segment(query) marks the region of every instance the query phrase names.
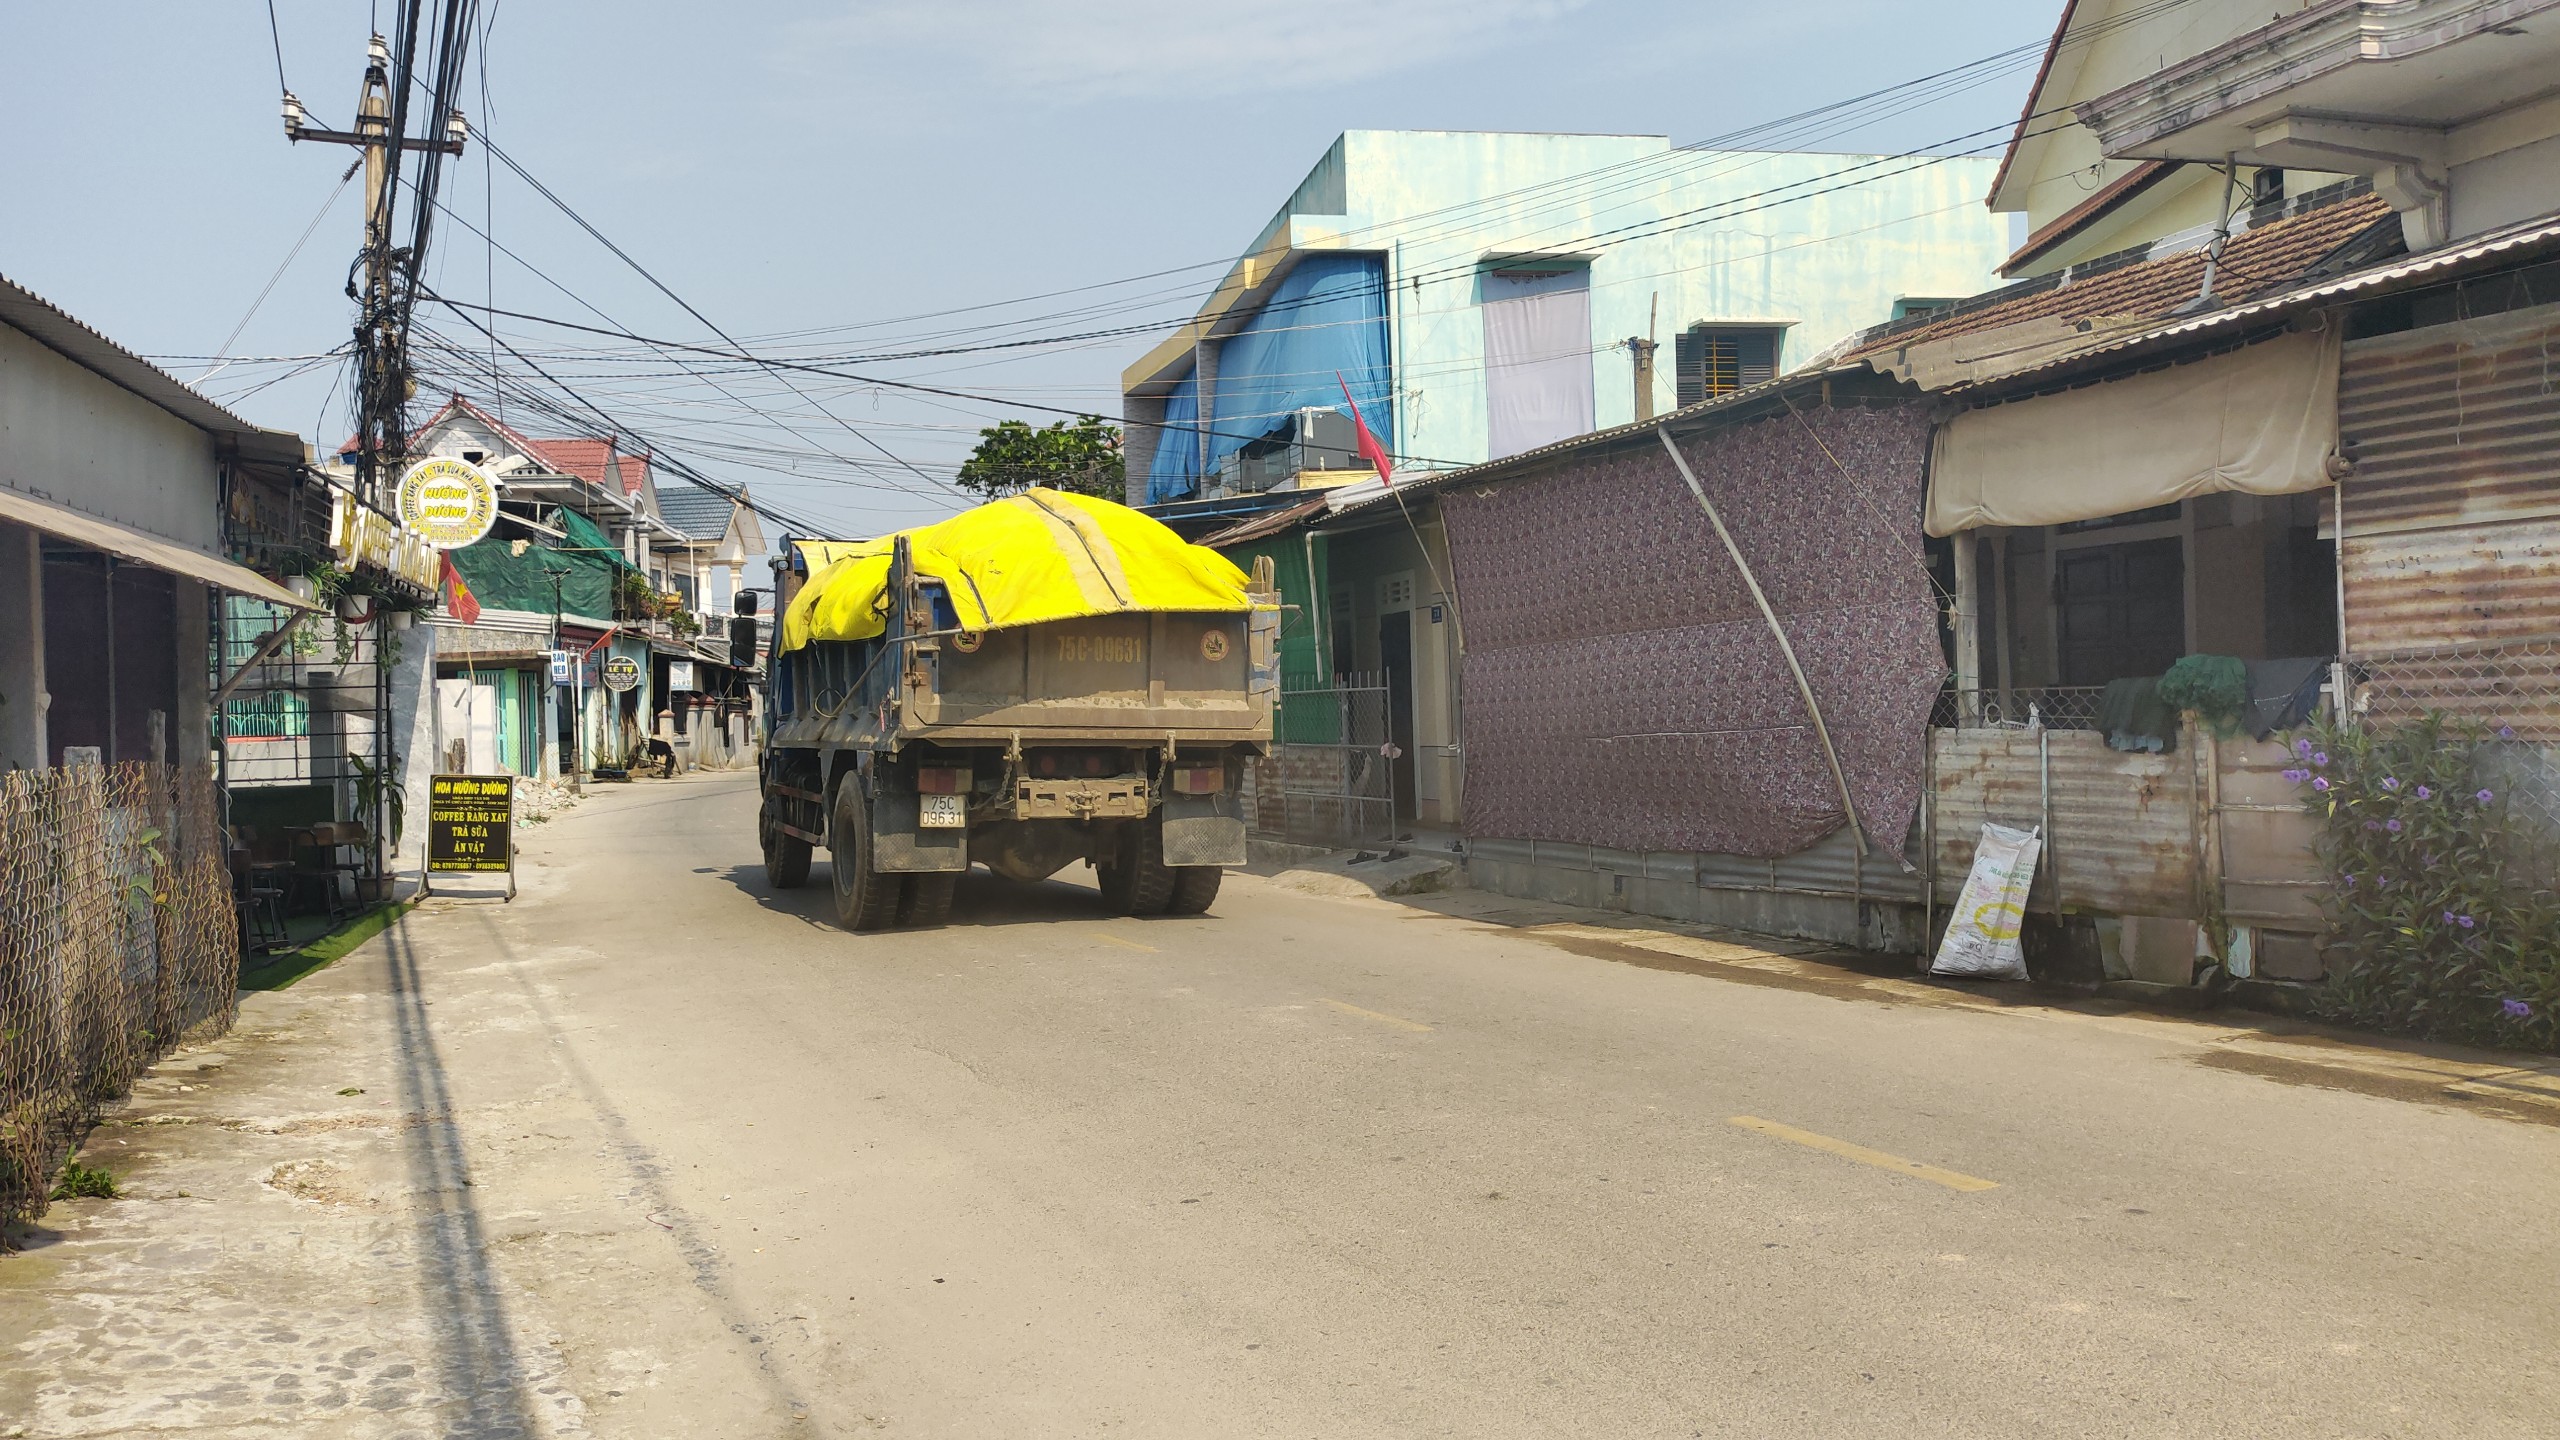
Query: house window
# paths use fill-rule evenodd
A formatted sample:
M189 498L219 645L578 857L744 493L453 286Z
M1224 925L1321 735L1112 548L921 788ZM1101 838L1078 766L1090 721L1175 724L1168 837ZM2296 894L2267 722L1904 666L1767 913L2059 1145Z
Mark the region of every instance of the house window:
M1932 315L1952 308L1960 302L1956 298L1933 297L1902 297L1893 302L1890 320L1899 321L1913 316Z
M300 738L309 735L309 702L305 696L295 691L278 689L228 698L224 704L223 731L226 740L274 740Z
M1684 406L1769 381L1777 374L1783 330L1774 326L1721 326L1697 325L1678 335L1675 358L1678 405Z

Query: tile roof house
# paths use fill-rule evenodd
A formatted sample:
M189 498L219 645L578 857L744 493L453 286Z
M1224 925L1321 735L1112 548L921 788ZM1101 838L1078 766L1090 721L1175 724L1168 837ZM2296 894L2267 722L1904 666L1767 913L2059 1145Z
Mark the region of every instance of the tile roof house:
M681 534L696 541L716 539L726 533L740 505L736 500L691 482L677 482L659 488L660 517Z
M1976 378L1961 370L1929 370L1925 363L1932 350L1949 360L1990 360L1983 373L2005 370L2036 348L2070 349L2186 313L2246 303L2395 254L2401 249L2398 218L2363 182L2353 182L2257 211L2236 225L2216 256L2211 234L2176 236L1987 292L1946 309L1877 326L1846 342L1830 358L1839 362L1864 361L1934 389ZM1959 341L2004 331L2003 344L1976 348L1969 357Z

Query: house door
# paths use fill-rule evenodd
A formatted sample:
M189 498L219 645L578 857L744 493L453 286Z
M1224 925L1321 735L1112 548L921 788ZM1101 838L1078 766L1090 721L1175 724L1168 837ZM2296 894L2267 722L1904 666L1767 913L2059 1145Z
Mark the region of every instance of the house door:
M1413 711L1414 707L1412 611L1404 610L1380 616L1379 653L1387 688L1387 734L1397 754L1390 760L1389 769L1395 815L1399 821L1412 819L1417 813L1416 803Z
M499 774L499 702L497 685L467 677L438 679L440 753L437 767L446 773Z
M2168 538L2059 551L2055 561L2059 625L2058 642L2061 683L2067 686L2097 686L2121 678L2158 677L2186 652L2182 539Z

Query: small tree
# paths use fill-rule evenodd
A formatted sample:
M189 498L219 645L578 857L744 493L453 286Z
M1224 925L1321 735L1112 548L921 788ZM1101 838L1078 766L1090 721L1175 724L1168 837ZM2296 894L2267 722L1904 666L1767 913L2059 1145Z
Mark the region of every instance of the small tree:
M1122 501L1125 494L1125 465L1119 429L1093 415L1070 422L1062 421L1037 429L1018 421L1006 421L981 431L981 441L955 475L958 484L993 499L1041 486Z

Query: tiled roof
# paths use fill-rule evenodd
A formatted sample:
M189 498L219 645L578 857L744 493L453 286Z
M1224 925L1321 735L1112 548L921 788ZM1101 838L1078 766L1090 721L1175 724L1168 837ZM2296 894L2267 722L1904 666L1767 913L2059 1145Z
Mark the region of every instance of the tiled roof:
M622 493L619 481L608 474L613 451L611 442L585 439L543 439L526 441L525 446L557 472L574 476L597 488L613 493Z
M734 500L691 482L662 484L658 491L659 512L662 518L679 533L698 541L716 540L725 535L736 507Z
M637 495L646 485L649 477L650 457L646 455L620 454L616 460L622 491L627 495Z
M2207 249L2194 244L2152 260L2136 255L2097 261L1980 296L1936 316L1872 330L1843 349L1836 358L1845 360L2039 319L2157 318L2169 315L2201 294ZM2322 261L2393 214L2387 204L2366 190L2253 226L2230 236L2216 269L2214 291L2219 305L2235 305L2298 283Z

